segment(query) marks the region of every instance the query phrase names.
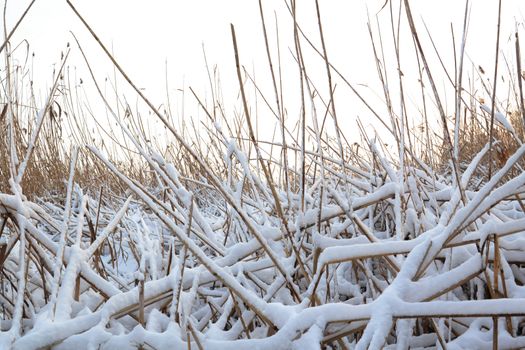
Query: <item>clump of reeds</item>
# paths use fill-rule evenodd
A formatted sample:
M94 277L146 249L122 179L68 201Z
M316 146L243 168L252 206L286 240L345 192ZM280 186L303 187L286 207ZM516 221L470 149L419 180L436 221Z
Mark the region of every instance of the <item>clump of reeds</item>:
M428 124L420 137L409 127L407 116L395 114L381 63L377 70L385 91L387 121L368 103L370 114L382 121L395 142L393 150L361 128L362 145L349 144L339 125L334 88L338 80L360 97L359 92L331 63L323 35L321 6L315 1L321 43L319 47L303 34L293 1L289 6L303 100L295 134L286 125L277 65L268 42L263 5L259 2L273 96L264 98L277 120L281 138L261 141L254 132L255 116L250 113L242 51L232 24L232 62L236 67L242 115L237 121L214 112L221 101L204 102L192 88L192 95L209 119L200 126L176 126L171 115L155 107L122 68L75 7L67 1L122 76L167 131L170 144L156 143L139 113L119 101L113 106L102 92L86 59L98 95L123 138L99 124L97 129L112 140L93 138L84 111L62 101L77 98L60 68L51 92L41 107L36 101L25 105L16 86L31 90L30 85L11 84L18 74L7 59L1 117L0 144L6 156L0 159L0 242L0 306L1 348L72 348L131 346L142 348L320 348L380 348L397 344L409 348L519 348L525 346L524 256L525 208L523 201L525 178L521 170L524 154L522 112L512 112L509 119L514 131L494 124L495 115L465 102L460 75L453 86L457 100L452 124L445 114L407 0L398 4L408 22L421 65L421 78L428 82L442 131L430 135ZM327 92L316 91L303 58L303 45L312 46L326 72ZM396 22L392 16L393 40L397 42ZM334 134L327 133L324 123L333 123ZM396 83L404 90L401 70ZM383 57L374 49L376 60L384 63ZM519 63L519 42L516 34L516 54ZM385 10L395 13L392 1ZM521 97L521 83L514 93Z

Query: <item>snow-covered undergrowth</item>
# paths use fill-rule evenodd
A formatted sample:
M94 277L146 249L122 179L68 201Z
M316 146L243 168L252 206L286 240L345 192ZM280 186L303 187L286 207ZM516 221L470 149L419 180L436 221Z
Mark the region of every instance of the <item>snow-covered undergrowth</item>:
M450 87L456 99L454 124L448 120L418 38L407 0L398 4L404 8L417 49L422 95L430 101L423 109L441 121L443 130L433 132L425 114L424 135L408 128L404 96L400 95L401 106L394 106L384 58L374 51L387 109L378 113L342 75L337 78L364 102L369 113L379 119L395 142L388 148L376 133L373 139L360 123L362 143L355 148L347 142L337 120L332 75L340 73L328 62L317 5L322 50L305 37L294 16L295 57L303 57L300 44L313 46L327 72L328 94L316 89L301 58L297 62L303 100L298 124L291 128L271 59L271 51L266 41L276 107L259 91L268 107L257 122L246 95L247 71L242 69L233 25L232 37L242 111L238 120L225 114L220 95L210 102L190 88L196 103L208 118L192 130L175 125L171 111L159 111L133 83L71 3L67 1L137 96L166 133L165 148L148 131L151 125L120 96L113 107L86 60L91 79L108 119L101 122L84 101L69 87L78 85L66 73L69 44L43 106L36 103L28 75L6 52L6 69L2 70L0 106L0 349L383 349L506 349L525 348L525 196L523 108L507 121L501 103L479 104L461 85L461 73ZM258 139L252 125L266 120L275 116L281 133L279 141ZM487 95L495 96L496 87L483 77L478 81ZM458 62L456 72L462 72L466 26ZM512 84L515 101L523 97L522 84ZM396 75L402 88L405 80L398 65ZM394 23L400 23L392 17L393 40L398 41ZM520 57L518 36L516 32L516 57Z
M372 146L382 167L342 169L336 160L325 160L326 177L309 184L303 205L297 193L273 190L246 165L243 153L231 145L230 166L242 165L246 171L241 178L214 179L213 185L195 180L187 189L174 166L156 154L143 153L158 178L160 190L152 191L126 177L95 149L91 150L129 187L128 198L94 199L70 182L65 203L31 202L18 195L0 194L2 221L2 331L0 338L3 348L34 349L52 347L58 349L199 348L316 349L326 344L338 348L378 348L395 344L413 348L491 348L495 336L501 349L525 347L524 325L525 305L525 251L525 218L521 196L525 183L525 173L509 180L504 175L525 153L523 145L491 179L480 185L471 176L488 147L463 172L460 184L432 172L424 164L398 171Z

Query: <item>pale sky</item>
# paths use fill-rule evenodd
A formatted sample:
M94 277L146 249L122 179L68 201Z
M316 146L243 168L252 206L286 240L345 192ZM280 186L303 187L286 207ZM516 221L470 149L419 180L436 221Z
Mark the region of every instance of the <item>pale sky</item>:
M129 75L157 105L165 101L165 81L167 76L171 95L175 96L179 88L191 86L203 96L209 96L209 85L202 52L203 43L210 66L217 65L221 75L225 99L235 101L238 91L229 23L235 24L242 63L249 71L253 71L266 95L273 101L259 14L258 0L203 0L181 1L155 0L98 0L82 1L78 0L73 3L106 45L112 48L116 58ZM374 18L385 0L321 0L320 3L328 53L332 63L376 105L381 112L387 111L375 95L382 96L367 30L367 10L370 15L377 36L377 25ZM30 52L35 52L35 84L43 88L50 85L53 64L57 62L67 42L74 43L70 31L77 35L99 79L113 76L111 65L64 0L38 0L12 40L14 46L26 38L30 44ZM451 23L454 29L458 47L460 41L465 2L456 0L411 0L411 7L427 54L430 58L444 98L452 106L453 92L444 80L444 75L424 28L422 19L427 24L448 69L453 74ZM297 116L297 68L293 60L292 22L283 0L264 0L263 4L272 48L276 56L276 46L274 26L276 17L279 24L281 50L285 88L284 97L289 106L290 124ZM466 51L477 67L481 64L492 82L498 0L471 0L471 16ZM358 114L367 126L373 119L347 88L339 81L335 99L346 135L350 135L356 130L355 121ZM523 27L524 1L504 0L503 4L501 50L513 65L514 59L514 42L510 39L517 21ZM414 66L414 51L403 14L402 60L401 64L409 98L415 106L419 103L417 76ZM299 23L316 44L320 44L315 15L315 2L311 0L298 1ZM318 56L314 55L303 42L312 77L317 83L323 98L328 99L323 65ZM395 73L395 62L392 50L388 7L378 14L389 65ZM7 2L7 27L11 29L30 0L12 0ZM72 45L72 52L69 65L78 66L79 74L85 82L89 80L76 46ZM393 92L397 84L396 77L392 73L390 79ZM502 73L508 71L502 59L499 68ZM471 63L467 57L465 63L470 69ZM188 100L187 104L195 105L194 100Z

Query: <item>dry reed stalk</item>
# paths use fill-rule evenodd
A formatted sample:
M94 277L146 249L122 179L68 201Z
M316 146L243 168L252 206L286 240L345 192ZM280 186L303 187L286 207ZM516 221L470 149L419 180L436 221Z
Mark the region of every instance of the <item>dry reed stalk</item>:
M429 80L439 112L441 119L443 132L444 134L443 138L447 145L452 162L455 179L457 184L461 184L460 179L458 165L459 167L458 161L455 157L453 150L453 146L448 129L446 117L442 103L429 66L421 44L420 42L418 33L415 26L408 0L404 0L405 10L411 31L413 37L424 66L426 74Z
M523 121L523 125L525 125L525 104L523 98L523 84L522 79L520 79L522 73L521 64L521 52L520 47L519 34L517 30L515 33L515 41L516 63L516 67L518 79L519 95L519 104L521 115Z
M145 290L144 278L139 281L138 285L139 301L139 306L138 304L139 312L138 321L144 328L145 324L145 320L144 307L145 307L144 300L144 288Z
M283 170L284 172L284 188L286 189L288 202L291 202L290 193L290 184L287 175L289 171L287 145L285 133L286 128L285 125L285 120L281 104L281 101L278 90L277 85L270 49L265 21L263 8L261 0L259 0L259 9L266 51L267 58L270 72L272 79L273 91L274 91L276 107L277 107L277 112L280 123L279 124L280 128L283 147L281 148L282 152L281 158L283 162L284 166Z
M525 312L520 306L498 312L491 303L458 300L456 311L434 299L455 289L466 299L476 299L473 290L484 277L491 298L498 298L502 305L518 303L508 298L522 282L519 252L512 251L505 236L522 232L524 223L508 213L506 207L523 207L520 197L523 179L513 177L519 166L523 148L511 158L502 153L506 165L486 184L477 177L485 171L481 155L470 162L465 171L458 157L462 144L473 129L458 132L462 102L462 54L455 66L455 121L453 173L442 174L427 165L409 128L403 93L400 99L400 120L394 115L388 94L393 132L398 135L396 158L389 154L382 140L373 141L360 124L362 135L369 148L351 148L343 137L331 138L325 131L325 121L331 114L339 134L334 100L335 84L329 74L338 72L327 59L319 3L315 3L322 48L317 51L298 25L296 2L291 4L302 101L301 119L292 132L285 127L282 88L274 71L261 1L259 7L277 109L271 107L254 78L241 70L233 25L232 32L244 119L239 114L228 127L229 137L214 123L227 117L215 92L211 111L190 87L191 92L209 119L204 123L210 142L208 159L194 121L183 122L179 131L175 130L173 116L156 109L132 82L77 11L79 17L122 75L162 122L179 147L156 154L161 145L146 142L152 131L117 96L117 108L112 108L89 70L106 107L121 127L126 140L118 146L141 157L140 164L149 167L135 172L117 169L124 166L112 160L114 149L106 148L109 158L92 146L90 154L79 156L78 175L90 168L105 179L113 178L103 204L101 186L98 205L89 202L88 210L97 206L95 222L86 214L87 228L83 223L83 207L72 198L89 198L71 189L73 173L70 169L65 205L41 207L25 200L21 203L28 213L27 218L18 215L20 206L12 204L11 197L0 196L2 223L10 235L1 257L3 278L8 289L0 294L8 318L17 315L10 325L18 332L38 306L32 294L42 290L45 301L65 295L65 287L58 287L53 278L69 281L74 264L80 264L69 300L83 300L89 293L97 295L93 313L105 312L105 302L119 301L123 292L134 297L111 312L112 320L127 316L130 327L141 324L157 309L183 326L182 342L202 349L202 334L215 325L233 339L254 337L262 332L280 337L296 326L291 319L276 322L269 309L284 296L290 304L309 297L311 309L305 304L297 308L297 318L318 312L331 320L320 327L324 344L345 349L349 342L365 343L375 319L371 312L359 313L372 308L359 300L381 301L395 286L396 279L406 275L406 261L413 258L412 251L423 248L406 290L428 285L435 277L447 280L438 287L405 300L408 310L394 310L387 320L394 328L372 337L372 344L389 345L408 323L396 321L405 318L423 321L422 332L434 335L443 349L470 326L458 317L491 317L495 345L504 334L498 333L498 317L505 317L507 330L511 334L513 318ZM243 76L247 77L280 124L282 143L258 139L256 114L250 117ZM315 95L318 89L308 74L301 46L304 37L321 58L329 81L329 101ZM132 207L161 228L145 227L133 235L134 216L125 212L132 199L120 197L125 188L138 196ZM488 233L489 239L479 254L469 248L461 251L473 252L467 261L451 268L458 251L446 248L479 244ZM136 263L147 276L134 288L123 274L124 265ZM320 312L334 302L348 308L348 317L333 318ZM189 310L178 317L181 296L187 289L192 297ZM417 55L428 75L425 59L412 22L411 29ZM391 5L392 31L399 67L399 41ZM76 117L71 125L79 130L77 142L89 141L81 130L85 127ZM313 330L313 325L295 330L289 344ZM31 169L45 152L36 147L26 169ZM448 337L439 329L434 318L447 318ZM306 124L305 102L311 103L313 129ZM160 268L144 264L157 249ZM10 144L13 164L22 144L17 141ZM121 208L107 212L104 206L116 200ZM70 215L77 236L65 231ZM306 136L317 141L312 151L306 149ZM317 107L324 113L323 125L317 125ZM163 289L153 292L148 287L165 282ZM34 330L18 340L22 344L39 330ZM180 261L176 272L171 266L177 253ZM67 344L69 335L49 344ZM434 225L443 225L443 232L429 232ZM12 252L16 244L23 246L17 258ZM221 159L223 151L232 148L229 159ZM19 128L12 112L10 128ZM373 43L375 60L381 60L379 51ZM248 138L244 137L243 122L248 122ZM45 140L47 124L42 124L41 138ZM211 88L214 84L204 53ZM490 308L484 314L471 305ZM82 246L82 260L73 253ZM25 281L16 283L16 269ZM473 264L484 258L482 270ZM494 220L501 224L494 228L487 226ZM42 147L51 153L55 144ZM166 285L174 275L178 283ZM378 63L378 74L387 76ZM407 240L388 240L396 235ZM52 266L59 259L59 272ZM51 237L63 238L57 245ZM129 128L121 119L130 118ZM57 316L65 310L57 305ZM234 146L229 136L238 137ZM356 158L356 165L344 163ZM404 84L398 73L401 91ZM117 224L123 227L114 235Z
M239 213L245 222L251 232L258 240L266 252L272 259L280 272L285 276L287 275L284 269L281 265L279 261L271 251L265 242L264 239L247 218L244 213L235 202L231 196L226 192L218 180L216 179L211 170L193 150L191 146L187 144L183 138L178 134L162 115L144 95L129 78L125 73L102 43L98 37L91 28L85 21L75 8L71 2L67 0L68 4L90 32L112 62L126 80L170 131L184 148L189 152L205 171L212 181L225 197ZM289 276L287 279L297 298L298 296L296 289Z
M499 0L498 5L498 13L497 32L496 41L495 60L494 77L496 78L493 82L493 88L491 102L490 124L489 133L489 144L490 144L488 177L491 178L492 174L492 148L494 128L494 123L496 103L496 96L497 78L498 72L499 52L500 36L501 14L502 4L501 0Z
M8 44L12 36L15 32L20 24L26 16L29 11L35 2L37 0L32 0L25 9L22 15L20 16L15 25L6 36L5 40L4 41L0 47L0 54ZM5 23L4 21L4 25L5 27Z
M239 83L245 116L248 124L249 135L256 151L257 157L273 196L274 202L278 217L282 220L285 236L289 239L291 247L297 261L301 267L304 276L308 276L299 252L295 246L291 232L288 229L288 223L284 215L279 197L272 177L261 155L257 140L254 134L251 120L241 75L238 49L234 26L231 25L232 40L233 42L238 81ZM301 298L297 287L294 283L291 278L270 252L265 248L265 243L261 240L260 242L267 252L273 259L276 266L286 279L292 293L296 299L300 302Z
M192 335L195 342L196 343L199 350L204 350L204 349L200 340L191 322L191 320L188 324L188 328Z
M226 276L224 272L207 257L206 254L182 233L179 228L175 226L173 222L163 213L155 210L156 206L152 204L149 198L145 193L147 192L131 182L110 163L94 150L92 150L95 154L98 157L124 182L128 185L130 189L134 192L147 203L150 203L150 207L155 213L172 231L188 248L200 262L203 265L220 280L233 291L248 305L264 320L271 324L265 314L265 313L259 306L253 305L248 297L246 297L238 282L234 282L233 280L225 279Z

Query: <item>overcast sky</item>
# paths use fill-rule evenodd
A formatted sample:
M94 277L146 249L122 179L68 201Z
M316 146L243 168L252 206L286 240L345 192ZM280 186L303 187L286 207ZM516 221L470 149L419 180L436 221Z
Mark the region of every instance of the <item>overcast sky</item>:
M202 50L204 44L210 66L217 66L221 73L225 98L235 99L238 92L229 24L234 23L237 33L242 63L250 71L254 72L265 93L272 97L257 0L199 0L185 1L151 0L100 0L72 1L104 43L113 50L116 58L137 84L142 87L156 104L165 102L166 77L170 87L169 94L177 94L177 89L190 86L205 96L209 96L209 86ZM385 0L321 0L320 4L328 52L332 62L354 84L379 105L381 93L366 25L369 13L377 36L376 15ZM35 83L42 88L50 84L53 64L58 61L68 42L74 44L70 31L77 36L99 78L113 75L111 66L64 0L38 0L12 40L14 46L26 38L30 44L30 52L34 52ZM433 35L436 45L448 69L453 72L451 25L454 29L458 47L461 34L465 2L456 0L411 0L411 7L427 52L445 93L444 76L423 26L423 20ZM468 57L466 65L481 65L489 76L493 74L497 13L497 0L471 0L471 17L466 50ZM290 77L285 84L285 98L289 102L290 118L295 118L293 105L297 105L297 68L293 63L292 21L283 0L263 0L266 20L270 30L270 43L276 56L275 22L279 25L284 78ZM504 0L503 4L502 29L502 51L513 61L513 42L509 40L517 23L523 24L524 1ZM341 86L337 90L336 100L348 128L352 129L358 115L368 123L371 118L348 90ZM313 0L297 1L299 23L316 44L320 44ZM408 35L402 39L402 68L407 85L417 87L417 80L412 43ZM390 66L396 68L392 53L389 13L386 7L378 16ZM12 0L7 2L7 27L11 29L30 0ZM313 80L319 80L319 88L326 99L325 77L321 62L310 50L307 59L311 63ZM84 66L74 45L69 65ZM410 96L414 105L418 104L417 92L409 91ZM450 103L454 96L444 96ZM506 70L503 60L499 69ZM79 68L80 75L85 74L84 68Z

